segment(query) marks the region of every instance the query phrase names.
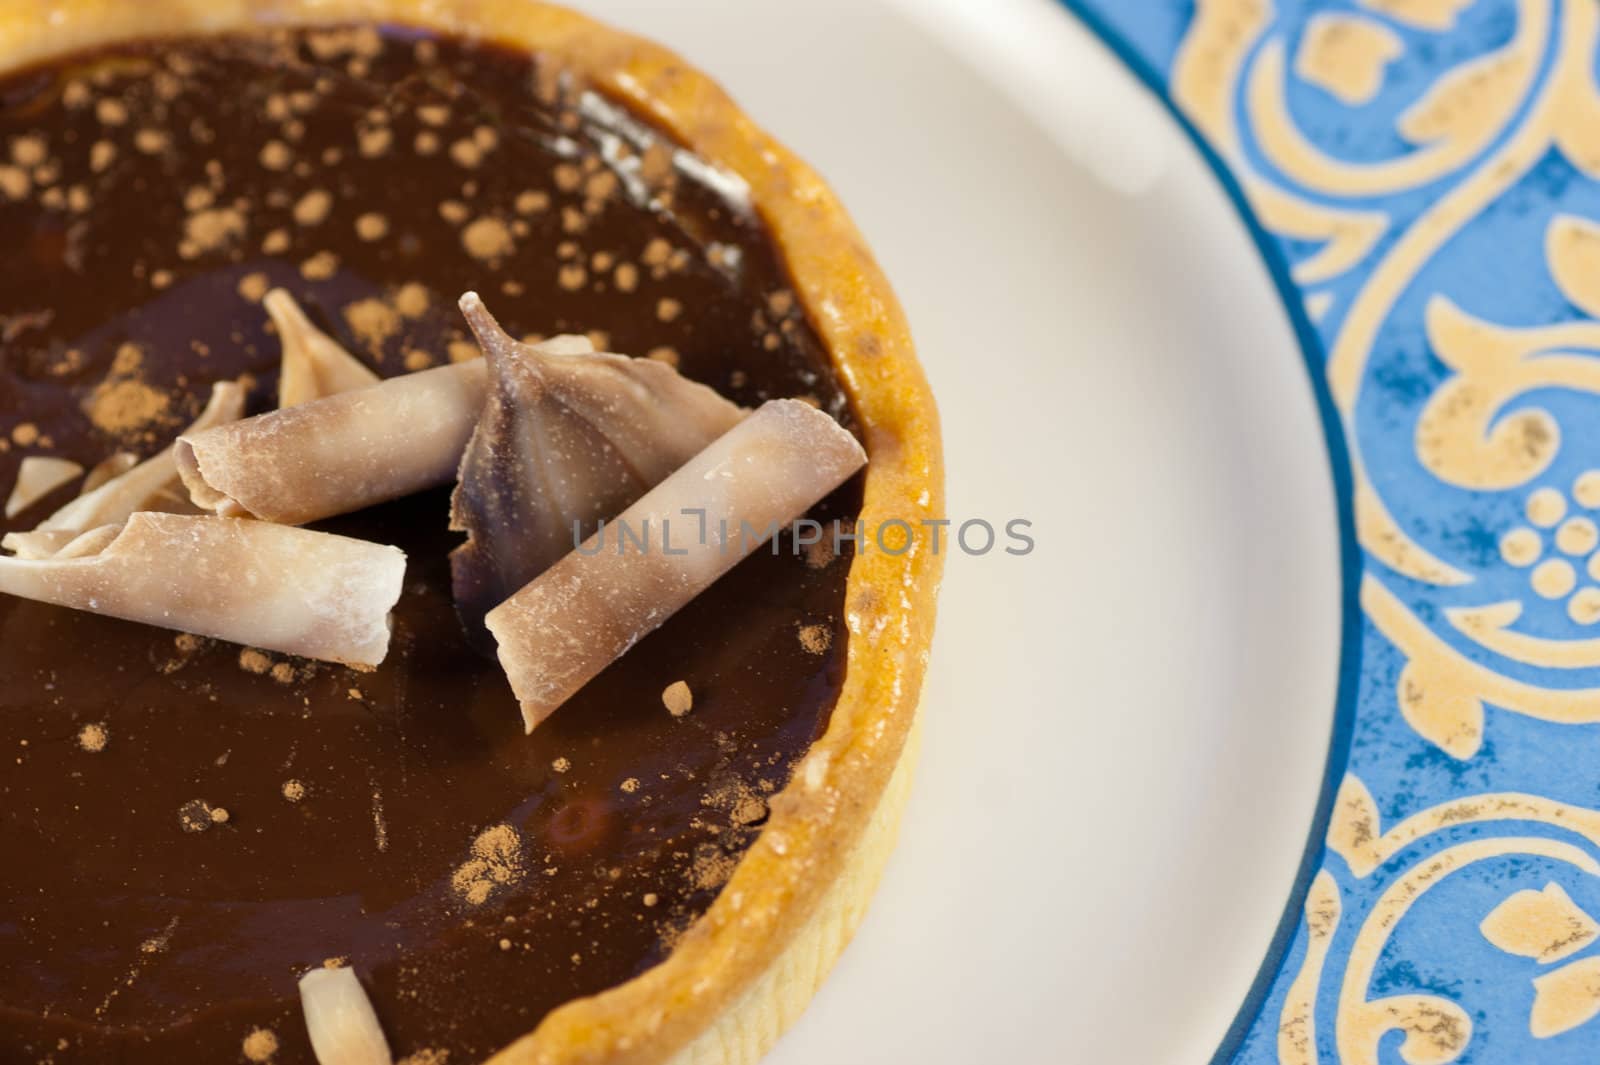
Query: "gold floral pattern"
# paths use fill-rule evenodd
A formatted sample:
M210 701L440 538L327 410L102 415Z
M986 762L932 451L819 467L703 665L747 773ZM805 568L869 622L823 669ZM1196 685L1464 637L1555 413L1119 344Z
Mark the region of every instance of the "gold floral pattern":
M1511 1044L1502 1013L1520 1012L1518 1036L1551 1048L1600 1016L1600 814L1554 735L1600 725L1600 445L1583 434L1600 394L1600 190L1600 129L1600 4L1593 0L1195 0L1168 66L1166 91L1230 171L1258 222L1277 242L1327 359L1321 370L1349 454L1349 507L1362 565L1352 579L1362 618L1356 752L1332 805L1323 864L1309 882L1295 940L1237 1060L1376 1065L1455 1063L1498 1017L1497 1054ZM1482 278L1494 255L1521 271L1500 281L1547 294L1510 302ZM1503 967L1461 971L1468 940ZM1491 216L1519 245L1486 245L1479 234ZM1138 15L1110 15L1112 25L1140 27ZM1509 756L1489 745L1515 733ZM1474 977L1468 988L1450 986L1447 974ZM1374 749L1407 750L1384 763ZM1111 0L1074 0L1109 11ZM1504 992L1486 1011L1488 988Z
M1523 890L1508 897L1485 918L1479 927L1484 937L1504 952L1534 958L1542 965L1550 965L1588 947L1600 933L1600 924L1575 904L1559 884L1549 883L1541 891ZM1529 1018L1530 1033L1536 1038L1550 1038L1573 1029L1600 1015L1600 957L1588 957L1534 977L1535 999Z
M1540 858L1564 865L1583 875L1600 878L1600 865L1590 852L1600 845L1600 812L1569 806L1536 796L1508 793L1472 795L1425 811L1383 831L1374 797L1358 777L1347 775L1336 799L1326 843L1360 881L1374 876L1385 863L1443 834L1460 828L1531 823L1559 829L1590 845L1537 835L1487 836L1443 847L1409 865L1381 891L1345 956L1336 1021L1339 1061L1347 1065L1376 1065L1378 1043L1389 1030L1405 1032L1401 1055L1411 1064L1446 1065L1460 1056L1471 1039L1473 1024L1463 1007L1443 996L1419 994L1366 998L1378 960L1408 912L1446 879L1476 865L1514 858ZM1553 881L1541 889L1512 892L1481 920L1478 931L1499 950L1549 966L1586 950L1600 937L1600 924ZM1567 1032L1600 1014L1600 956L1588 956L1533 978L1536 996L1528 1028L1534 1038L1547 1038ZM1310 1006L1329 951L1324 945L1308 951L1283 1007L1279 1033L1304 1030L1313 1023ZM1313 888L1313 898L1338 898L1336 882L1324 871ZM1286 1065L1316 1060L1296 1053L1280 1041L1278 1061ZM1311 923L1308 901L1308 933L1314 939L1328 936Z

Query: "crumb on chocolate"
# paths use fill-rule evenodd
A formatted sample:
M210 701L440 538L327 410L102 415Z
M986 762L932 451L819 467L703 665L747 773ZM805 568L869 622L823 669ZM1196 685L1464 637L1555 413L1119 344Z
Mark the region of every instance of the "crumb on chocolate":
M367 242L374 242L382 239L387 235L389 228L388 220L383 214L375 212L368 212L358 216L355 222L355 231L360 239Z
M108 742L108 731L104 724L98 723L90 723L84 725L79 731L77 739L79 747L85 752L96 753L103 751L106 747Z
M689 685L682 679L671 684L664 689L661 696L663 704L673 717L681 717L689 713L693 705L693 696Z
M496 888L514 883L521 879L525 871L520 834L511 825L501 823L484 830L472 841L470 858L455 870L451 879L452 889L460 899L471 905L480 905L492 895Z
M384 809L381 789L375 788L372 793L372 817L374 829L375 846L379 852L386 852L388 848L388 829Z
M273 667L273 662L269 655L259 649L245 648L240 652L238 660L239 666L247 672L259 675L265 674Z
M300 272L307 280L326 280L332 277L338 268L339 262L338 257L330 251L322 251L311 256L300 264Z
M588 275L585 267L580 263L566 263L559 268L557 276L557 282L563 290L576 291L584 287L587 282Z
M293 216L297 224L306 227L318 226L325 221L331 211L333 203L333 195L324 189L315 189L308 192L297 201L293 209Z
M396 310L404 317L415 318L425 314L432 302L427 288L420 283L412 282L401 286L396 290L393 301Z
M343 312L346 323L357 338L375 356L380 356L386 341L400 331L401 325L399 313L381 299L368 298L351 303Z
M819 570L825 568L837 558L837 553L832 536L825 534L814 542L809 542L804 545L804 558L808 567L815 570Z
M242 1051L246 1059L258 1065L269 1062L277 1052L279 1044L275 1033L269 1029L255 1027L243 1040Z
M270 287L270 282L266 274L261 272L254 272L243 276L236 289L241 297L251 302L260 302Z
M462 231L461 240L463 248L474 258L486 262L493 262L511 253L515 246L513 235L505 222L492 216L484 216L475 220Z
M820 655L828 650L832 642L832 633L826 626L819 624L806 624L798 627L798 636L801 647L809 654Z
M103 125L112 126L120 126L126 123L128 118L128 111L123 101L110 97L103 97L96 102L96 117Z
M393 139L392 131L386 126L377 126L360 131L357 138L358 148L361 155L368 158L377 158L387 153L392 145Z
M185 803L179 808L178 819L183 831L194 834L205 832L215 824L219 824L228 821L227 810L215 809L202 799L196 798Z
M195 259L206 253L222 250L244 234L248 225L244 212L235 207L212 207L187 215L184 226L184 237L178 248L181 257L185 259Z

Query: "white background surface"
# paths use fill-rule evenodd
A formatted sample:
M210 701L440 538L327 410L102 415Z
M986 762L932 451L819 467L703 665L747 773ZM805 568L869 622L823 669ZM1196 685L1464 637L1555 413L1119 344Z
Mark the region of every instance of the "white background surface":
M1039 547L1031 557L950 558L926 703L924 752L900 847L866 924L806 1016L772 1054L772 1065L1199 1062L1209 1057L1248 988L1286 900L1313 810L1331 721L1338 637L1338 558L1332 491L1310 391L1288 323L1233 211L1181 134L1082 29L1048 0L673 0L571 0L592 13L670 44L722 81L758 120L820 168L851 208L904 300L944 417L952 518L1031 519Z

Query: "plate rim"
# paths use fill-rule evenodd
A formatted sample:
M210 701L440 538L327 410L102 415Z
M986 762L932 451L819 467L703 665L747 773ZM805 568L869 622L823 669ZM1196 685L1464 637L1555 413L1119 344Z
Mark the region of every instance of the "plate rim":
M1200 156L1230 204L1255 249L1288 318L1315 403L1334 494L1334 508L1338 525L1340 644L1328 750L1313 814L1289 894L1255 976L1209 1061L1209 1065L1228 1065L1237 1055L1272 990L1301 925L1306 900L1321 865L1336 798L1350 760L1362 667L1360 588L1363 569L1353 506L1355 484L1345 430L1321 367L1327 362L1326 348L1310 318L1287 262L1250 204L1242 186L1216 150L1165 91L1158 70L1087 0L1054 0L1113 53L1125 69L1156 102Z

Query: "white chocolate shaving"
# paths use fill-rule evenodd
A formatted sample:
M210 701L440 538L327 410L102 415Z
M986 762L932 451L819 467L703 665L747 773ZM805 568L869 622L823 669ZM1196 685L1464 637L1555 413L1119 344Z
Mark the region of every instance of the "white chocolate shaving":
M9 520L41 499L83 473L84 467L69 459L45 456L27 456L21 460L16 480L5 506L5 517Z
M323 397L378 384L380 377L331 338L315 327L291 295L284 289L274 289L266 294L263 303L278 331L282 348L282 361L278 392L280 409Z
M182 490L172 445L114 477L62 507L31 531L7 534L0 545L24 558L48 558L49 546L58 539L40 534L63 532L77 533L107 525L119 524L136 512L195 513L195 509ZM215 383L207 405L188 431L199 431L238 419L243 412L246 395L244 387L236 382Z
M392 1055L372 1005L353 970L343 966L335 968L320 968L309 971L298 982L308 1036L319 1065L392 1065Z
M6 533L0 540L0 546L19 559L37 559L50 558L62 547L74 540L80 533L75 530L36 530Z
M121 532L123 527L119 525L110 525L80 533L64 531L44 535L59 536L64 538L61 544L50 557L63 560L94 555L99 553L113 541Z
M42 559L0 558L0 593L281 652L356 666L377 666L386 655L390 636L389 613L400 595L406 556L396 548L329 534L263 523L213 517L141 512L130 516L124 525L93 530L54 545L61 553Z
M610 530L603 528L486 616L486 625L498 643L498 656L520 704L528 732L600 672L765 541L771 531L793 521L863 466L867 456L855 438L826 414L798 400L770 400L624 511Z
M176 444L177 467L195 505L226 516L249 516L284 524L300 524L357 510L451 481L483 406L487 376L484 361L476 359L385 380L380 384L330 396L211 429L183 434Z
M516 341L499 326L475 292L463 295L459 304L485 355L490 381L482 416L463 457L451 511L451 529L468 532L468 541L450 555L456 607L471 633L481 632L482 616L555 562L606 518L614 516L736 424L748 412L660 361L596 353L584 338L562 337L533 346Z
M130 470L139 463L138 456L131 452L119 451L113 453L90 469L83 482L79 495L86 495L113 479Z
M85 532L71 530L35 531L13 534L6 538L5 546L12 550L18 559L66 559L95 553L111 541L122 528L118 525L109 525Z

